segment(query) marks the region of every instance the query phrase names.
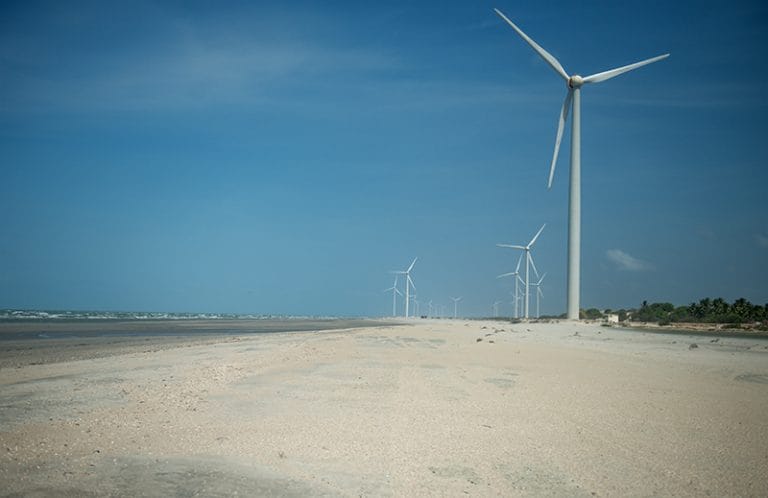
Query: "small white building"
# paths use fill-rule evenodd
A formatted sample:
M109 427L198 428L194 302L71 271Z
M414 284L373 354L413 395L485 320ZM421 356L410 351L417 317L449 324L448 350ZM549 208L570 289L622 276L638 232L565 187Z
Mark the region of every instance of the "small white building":
M610 313L604 312L604 319L603 319L605 323L614 324L618 324L619 322L619 315L616 313Z

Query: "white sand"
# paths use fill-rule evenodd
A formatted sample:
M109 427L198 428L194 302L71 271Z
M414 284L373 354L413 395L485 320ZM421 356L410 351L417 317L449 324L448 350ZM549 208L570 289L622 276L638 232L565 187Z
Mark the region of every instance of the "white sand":
M584 324L517 324L471 321L417 321L417 325L349 331L251 336L237 341L102 358L0 370L0 494L46 495L231 495L454 496L595 496L768 496L768 341L764 339L719 339L620 331Z

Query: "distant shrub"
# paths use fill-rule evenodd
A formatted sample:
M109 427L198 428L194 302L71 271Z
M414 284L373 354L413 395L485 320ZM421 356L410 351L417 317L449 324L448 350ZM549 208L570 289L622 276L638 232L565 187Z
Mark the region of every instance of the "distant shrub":
M603 318L603 314L598 309L594 308L589 308L591 309L583 310L580 313L580 314L582 318L594 320Z

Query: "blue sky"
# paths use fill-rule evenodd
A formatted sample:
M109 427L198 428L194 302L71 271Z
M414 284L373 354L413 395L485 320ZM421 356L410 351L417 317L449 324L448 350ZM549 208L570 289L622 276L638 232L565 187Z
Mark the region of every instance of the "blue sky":
M449 296L461 295L460 314L489 315L494 300L510 301L511 282L494 278L514 268L517 255L494 244L527 242L544 222L548 224L535 246L534 259L545 277L542 313L565 312L568 133L551 191L545 188L559 110L566 91L561 79L491 10L496 6L561 61L567 71L587 75L668 52L670 58L582 91L582 307L636 307L644 300L684 304L707 296L768 302L767 100L768 8L761 2L298 2L3 2L0 13L0 307L348 315L382 315L391 312L391 270L403 269L418 255L413 275L418 299L452 306Z

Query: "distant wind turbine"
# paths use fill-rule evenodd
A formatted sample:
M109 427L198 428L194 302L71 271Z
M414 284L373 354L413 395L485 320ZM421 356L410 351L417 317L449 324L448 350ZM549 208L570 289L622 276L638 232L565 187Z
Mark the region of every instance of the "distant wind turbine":
M520 264L521 264L523 253L521 253L517 263L516 268L514 272L510 272L499 275L495 278L502 278L506 277L511 276L515 277L514 302L514 318L519 318L519 312L518 308L519 300L519 284L522 280L519 275Z
M503 302L499 301L495 301L492 306L494 317L498 317L499 313L499 305Z
M525 290L524 313L524 318L529 319L529 268L532 264L534 267L534 271L536 271L531 255L531 249L534 244L546 225L544 224L529 243L525 246L504 244L497 244L497 246L501 247L517 249L524 251L526 260L525 275Z
M511 302L515 308L515 318L520 318L520 304L523 300L523 295L516 295L516 293L510 292L510 295L514 296L513 297L513 301ZM516 278L522 282L522 280L519 276Z
M457 318L457 303L463 298L461 297L450 297L451 301L452 299L454 303L454 319Z
M390 273L392 273L405 275L405 318L409 318L410 291L411 286L415 291L415 286L411 278L410 273L414 266L418 258L414 258L413 261L406 271L394 271Z
M540 302L540 298L543 297L543 293L541 289L541 284L544 279L546 271L536 283L532 283L531 285L536 287L536 318L538 319L540 316L539 310Z
M397 295L403 296L402 295L402 294L397 288L398 278L396 274L394 282L392 287L388 288L383 291L384 292L392 291L393 293L392 316L396 316L396 299Z
M569 75L558 60L529 37L500 11L493 9L505 21L567 82L568 90L560 115L554 151L549 173L548 188L551 188L565 122L572 108L571 147L571 160L569 194L568 268L567 283L567 319L579 320L580 282L580 205L581 185L580 178L580 89L584 84L602 82L624 73L666 58L670 54L665 54L628 65L584 77L577 74Z

